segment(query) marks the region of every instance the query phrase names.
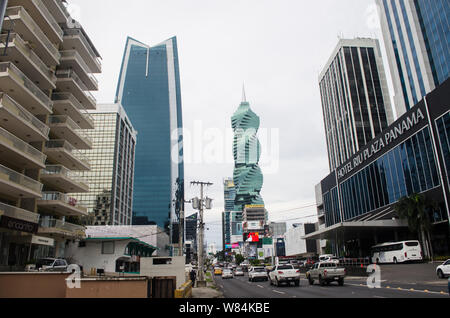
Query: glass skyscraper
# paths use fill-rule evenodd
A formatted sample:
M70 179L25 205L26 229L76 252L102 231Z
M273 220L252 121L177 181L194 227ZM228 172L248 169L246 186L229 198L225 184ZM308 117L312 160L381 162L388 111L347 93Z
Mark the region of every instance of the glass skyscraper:
M260 125L260 119L250 108L250 104L247 102L244 90L242 101L239 107L232 117L231 121L234 134L233 150L235 166L233 179L236 193L235 198L235 211L243 211L246 205L265 205L260 193L263 183L263 176L259 164L261 153L261 146L256 134Z
M449 27L450 5L449 0L377 0L380 10L381 23L395 89L395 101L398 117L404 113L417 103L428 93L441 84L448 78L450 71L450 32Z
M158 226L165 227L176 219L174 206L173 202L177 188L176 181L184 179L184 171L182 159L182 113L179 69L176 36L152 47L129 37L126 43L116 96L116 102L122 104L135 128L139 133L139 142L136 147L133 210L134 216L141 221L146 218L148 222L155 222Z
M393 121L393 117L386 77L378 41L374 39L358 38L356 39L341 39L319 77L319 81L324 119L330 170L332 171L346 161L355 153L375 137Z
M88 210L92 217L92 225L132 225L132 219L134 167L135 152L137 133L134 129L122 106L118 104L100 104L95 111L89 111L89 115L94 123L95 129L87 132L94 144L91 150L80 150L90 161L92 170L79 172L80 178L89 184L89 192L74 195Z

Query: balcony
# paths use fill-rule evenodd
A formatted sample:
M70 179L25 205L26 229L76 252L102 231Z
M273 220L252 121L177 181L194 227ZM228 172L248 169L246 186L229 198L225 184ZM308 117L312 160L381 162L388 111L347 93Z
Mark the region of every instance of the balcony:
M81 56L88 66L92 73L101 73L101 66L100 57L98 53L95 48L90 42L84 33L81 28L67 28L63 30L64 33L62 49L65 50L76 50Z
M41 171L41 181L45 183L47 187L50 187L58 191L66 193L84 193L89 192L89 186L83 181L78 172L71 171L63 166L61 165L48 165L45 169Z
M85 238L85 227L83 226L73 224L60 220L52 218L45 217L41 217L41 219L39 222L39 227L38 234L44 234L61 236L67 238Z
M69 50L67 51L61 51L60 54L61 54L60 67L62 69L73 69L80 77L80 78L87 88L89 90L98 90L98 81L92 73L90 69L77 51L73 50Z
M6 34L0 35L0 62L7 62L11 61L31 80L41 89L52 89L56 88L56 77L53 71L48 68L29 46L23 40L17 33L11 33L8 37Z
M48 10L52 13L54 18L57 22L59 24L66 24L70 18L70 15L67 9L64 5L62 0L42 0L43 3L47 6Z
M71 144L64 140L51 140L46 142L44 149L44 153L48 156L48 160L49 160L51 164L59 164L67 167L72 170L84 170L82 171L90 170L90 166L89 161L83 154L74 148Z
M86 86L74 70L68 69L63 70L59 70L56 72L57 82L57 88L58 92L69 92L82 104L85 109L96 109L96 100L92 94L88 90Z
M49 97L45 95L42 91L11 62L2 62L0 65L0 86L2 91L8 95L34 115L52 114L52 102Z
M51 130L50 135L55 139L61 139L66 140L77 149L92 149L92 141L88 136L71 118L66 115L53 115L49 117L49 126Z
M55 66L59 64L60 54L57 48L50 40L22 6L16 6L7 8L3 25L3 30L12 30L20 35L25 41L29 42L35 52L47 66Z
M94 129L95 126L93 117L87 112L74 96L70 93L55 93L52 95L53 105L53 110L55 115L66 115L70 117L81 129Z
M35 224L37 225L39 223L40 215L26 210L9 205L0 202L0 216L5 216L11 218L20 220Z
M43 192L41 199L37 201L38 208L43 211L62 216L88 216L87 208L79 204L76 199L68 196L68 195L58 192Z
M16 200L20 198L40 198L43 185L37 181L19 173L0 164L0 193L4 198Z
M0 93L0 126L4 128L19 138L27 142L38 141L47 141L50 128L43 123L17 103L7 95L3 93Z
M54 43L57 47L63 40L63 32L61 28L53 16L49 11L47 7L42 3L42 0L29 0L25 1L21 0L9 0L8 5L11 6L22 6L45 34L46 34L50 41Z
M0 127L0 162L15 166L16 167L22 169L38 169L45 168L45 164L46 156L42 153L27 143L13 135L4 129Z

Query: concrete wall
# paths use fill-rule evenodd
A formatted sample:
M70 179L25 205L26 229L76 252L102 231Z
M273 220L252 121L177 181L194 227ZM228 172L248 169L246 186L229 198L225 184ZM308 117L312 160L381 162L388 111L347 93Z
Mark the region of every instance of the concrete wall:
M66 293L66 298L147 298L148 292L147 285L148 287L148 282L147 278L115 278L113 279L82 279L80 283L81 288L75 288L71 289L67 288Z
M185 273L185 256L178 256L174 257L161 257L141 258L140 263L140 276L161 277L176 276L176 287L179 288L186 282ZM171 264L154 264L155 260L157 261L159 259L171 259Z
M0 273L0 298L148 298L148 279L145 277L125 277L80 279L80 288L68 288L66 283L69 273Z
M115 240L114 254L102 254L102 241L90 241L88 240L85 247L79 247L78 242L70 242L66 248L66 252L65 254L66 258L73 258L74 262L79 265L82 265L85 272L90 272L90 268L96 268L103 269L107 272L114 273L116 268L116 260L124 255L126 246L132 241L128 240Z
M70 275L67 273L0 273L0 298L66 298L66 283L65 279Z
M292 256L307 253L306 240L302 240L301 237L305 236L305 230L303 225L301 226L297 226L299 227L289 229L285 234L285 242L286 256Z

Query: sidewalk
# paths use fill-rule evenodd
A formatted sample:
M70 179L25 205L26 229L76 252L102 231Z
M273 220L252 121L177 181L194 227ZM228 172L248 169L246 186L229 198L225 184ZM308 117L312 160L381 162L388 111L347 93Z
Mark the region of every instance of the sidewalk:
M192 290L192 298L225 298L222 292L218 290L215 284L214 280L213 279L211 283L207 281L207 287L194 287Z

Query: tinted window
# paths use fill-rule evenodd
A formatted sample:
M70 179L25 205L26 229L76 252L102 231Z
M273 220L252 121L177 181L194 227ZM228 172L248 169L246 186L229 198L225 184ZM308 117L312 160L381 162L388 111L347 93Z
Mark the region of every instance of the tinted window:
M413 246L417 246L420 244L417 242L406 242L405 245L410 247Z
M278 266L278 270L286 270L293 269L293 266L291 265L284 265L282 266Z

